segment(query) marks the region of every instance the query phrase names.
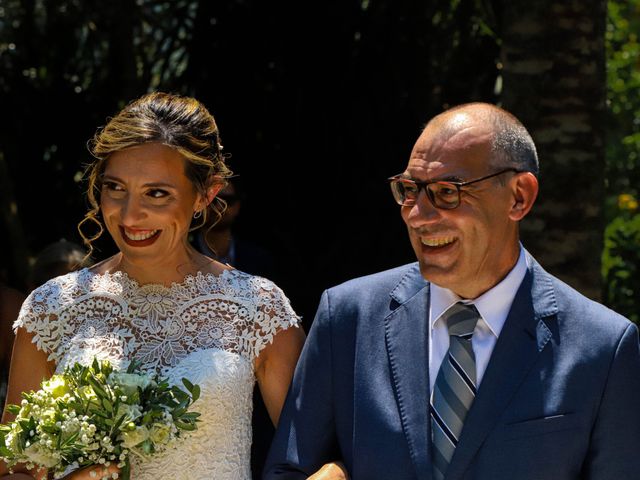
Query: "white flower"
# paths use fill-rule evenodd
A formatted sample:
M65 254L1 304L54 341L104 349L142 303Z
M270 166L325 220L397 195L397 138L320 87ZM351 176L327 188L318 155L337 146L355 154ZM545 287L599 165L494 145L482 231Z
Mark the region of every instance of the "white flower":
M171 437L172 430L170 425L158 423L154 423L151 428L149 436L152 441L157 444L167 444Z
M63 375L54 375L47 381L43 383L42 387L44 391L50 394L55 398L62 397L64 394L69 393L69 388Z
M116 417L118 420L121 416L125 415L124 423L130 422L138 418L142 415L142 411L140 409L139 405L120 404L116 413Z
M28 461L49 468L54 466L58 464L58 460L53 454L53 452L46 451L40 444L34 443L26 448L24 451L25 456L30 460Z
M120 436L122 440L123 445L127 448L132 448L138 445L143 442L149 438L149 432L147 428L143 426L139 426L141 427L136 427L136 429L132 431L126 431L122 432Z
M109 379L109 382L120 387L126 395L131 395L137 392L137 388L139 387L143 390L150 386L156 385L150 376L142 374L118 373L112 373Z

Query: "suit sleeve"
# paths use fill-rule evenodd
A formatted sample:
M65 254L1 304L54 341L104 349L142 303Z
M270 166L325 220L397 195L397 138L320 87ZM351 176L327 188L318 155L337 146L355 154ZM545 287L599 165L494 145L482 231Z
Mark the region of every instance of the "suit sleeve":
M622 336L612 362L607 383L593 430L589 449L581 478L592 480L629 479L638 478L640 469L640 357L638 331L635 325L629 325Z
M276 479L303 479L317 471L322 465L339 458L334 418L332 373L333 355L332 346L329 295L325 291L322 296L318 310L296 368L292 383L282 411L274 440L266 464L263 478L267 480Z

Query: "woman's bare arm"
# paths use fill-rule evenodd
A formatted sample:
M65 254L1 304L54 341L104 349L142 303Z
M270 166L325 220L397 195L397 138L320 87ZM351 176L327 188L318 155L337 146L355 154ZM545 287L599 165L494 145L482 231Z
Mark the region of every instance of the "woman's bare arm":
M27 391L38 390L43 380L49 378L55 370L55 363L47 361L47 354L39 350L32 342L34 336L22 328L19 328L14 342L10 368L6 404L20 404L22 399L21 393ZM2 423L12 421L14 417L3 409ZM4 462L0 462L0 475L8 474L8 468ZM15 472L29 472L26 468L19 465L13 468ZM8 478L20 479L17 475ZM42 471L37 474L40 479Z

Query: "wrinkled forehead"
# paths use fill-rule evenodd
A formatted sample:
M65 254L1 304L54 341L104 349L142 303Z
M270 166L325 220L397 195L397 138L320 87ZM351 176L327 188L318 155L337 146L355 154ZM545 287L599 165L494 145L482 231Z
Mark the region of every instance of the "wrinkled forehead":
M482 173L491 159L493 133L488 125L460 112L441 120L432 121L425 129L414 146L409 163L408 169L425 169L438 171L444 167L471 172L477 171Z

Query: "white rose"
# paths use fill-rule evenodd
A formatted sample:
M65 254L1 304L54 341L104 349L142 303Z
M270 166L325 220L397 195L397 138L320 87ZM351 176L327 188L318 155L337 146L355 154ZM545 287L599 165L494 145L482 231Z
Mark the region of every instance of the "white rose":
M139 387L143 390L150 386L154 386L155 383L150 376L142 374L118 373L112 373L109 380L112 384L120 387L126 395L131 395L137 392L137 388Z
M120 436L123 442L123 445L127 448L132 448L138 445L143 442L149 438L149 432L147 428L143 426L139 426L135 430L122 432Z
M166 424L154 423L151 428L150 433L150 438L155 444L162 445L167 444L170 438L171 432L171 426Z

